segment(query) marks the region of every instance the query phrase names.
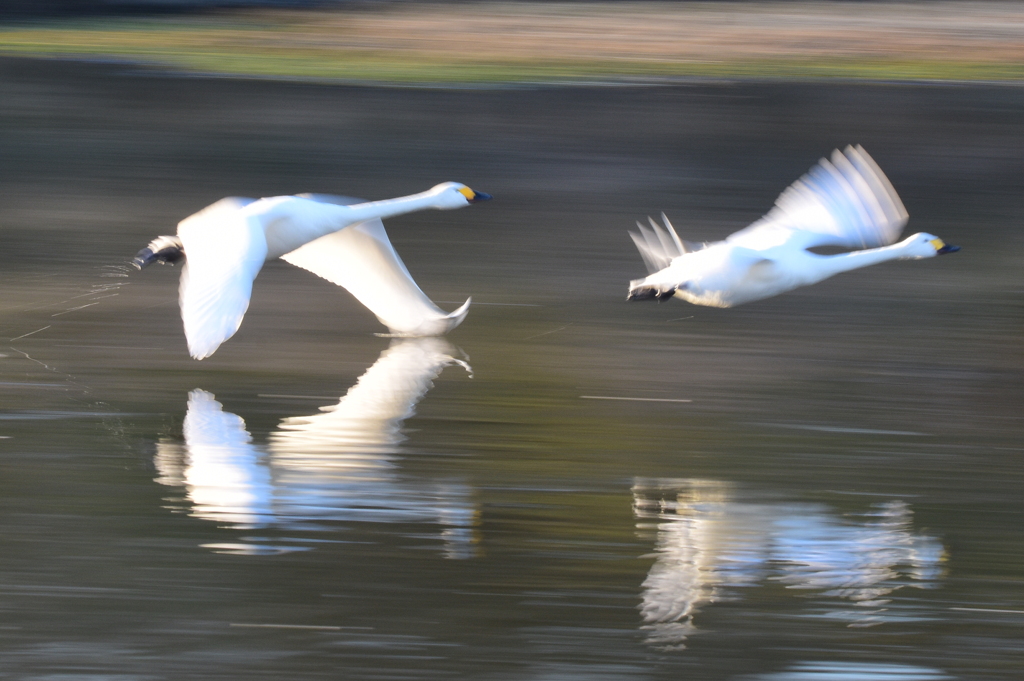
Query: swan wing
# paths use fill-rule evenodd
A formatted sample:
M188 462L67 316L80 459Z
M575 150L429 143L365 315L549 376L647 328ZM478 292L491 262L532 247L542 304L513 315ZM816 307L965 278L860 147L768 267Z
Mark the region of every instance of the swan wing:
M450 314L441 310L419 288L391 244L381 219L371 219L319 238L283 256L283 260L308 271L346 289L396 335L415 336L441 335L456 327L468 312L469 301ZM325 195L302 195L322 202L339 203L353 203L359 200Z
M780 195L771 211L762 219L728 237L729 242L759 251L789 242L803 248L828 245L850 248L868 248L889 245L896 241L907 221L908 214L898 195L885 175L863 148L849 146L842 152L835 150L829 159L823 159L806 174L795 182Z
M237 332L249 304L253 281L265 261L268 248L262 227L239 213L239 209L251 201L243 199L224 199L179 223L178 231L186 256L186 264L181 275L179 299L189 353L197 360L213 355L218 346Z

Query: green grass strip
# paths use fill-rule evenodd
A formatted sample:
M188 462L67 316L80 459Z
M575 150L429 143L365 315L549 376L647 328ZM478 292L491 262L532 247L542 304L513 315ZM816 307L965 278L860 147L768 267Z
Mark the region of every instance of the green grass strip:
M759 60L728 58L712 61L677 61L655 59L478 57L470 54L439 51L370 49L345 45L345 41L325 32L321 39L305 25L301 33L287 23L276 25L266 20L233 21L200 17L192 20L134 20L112 19L0 27L0 54L44 58L114 58L194 73L400 83L491 83L597 81L696 77L760 79L845 79L883 81L1016 81L1024 79L1024 64L980 61L959 61L948 55L928 59L836 58L779 57Z

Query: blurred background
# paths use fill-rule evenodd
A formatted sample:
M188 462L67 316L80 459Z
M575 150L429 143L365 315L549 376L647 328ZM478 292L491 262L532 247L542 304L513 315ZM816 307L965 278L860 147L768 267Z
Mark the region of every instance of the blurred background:
M688 77L851 78L910 80L1015 80L1021 78L1024 8L1013 2L544 2L194 2L173 0L88 2L4 2L7 24L0 32L0 53L107 58L198 72L310 78L416 82L575 81L662 81Z
M1024 552L1021 454L1024 130L1018 3L607 3L101 4L5 4L0 33L0 642L6 676L19 679L344 678L857 680L1016 679L1022 664ZM447 310L474 296L468 319L445 340L411 343L377 336L386 330L344 291L282 261L266 264L240 332L202 363L188 358L177 308L177 267L131 270L127 262L148 241L219 198L317 192L380 199L422 191L450 179L496 196L464 211L411 213L386 222L392 242L425 292ZM628 282L645 271L626 229L664 210L685 240L718 240L760 218L783 189L834 148L862 143L893 182L911 215L906 234L926 230L963 249L947 258L886 263L734 310L624 301Z

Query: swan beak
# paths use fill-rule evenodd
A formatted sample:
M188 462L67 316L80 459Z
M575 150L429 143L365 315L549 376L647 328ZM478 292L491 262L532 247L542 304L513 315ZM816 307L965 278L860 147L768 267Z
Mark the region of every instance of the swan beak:
M467 200L471 204L492 199L493 197L488 194L480 192L476 192L468 187L463 187L457 191L462 194L463 194Z
M935 239L930 242L935 247L937 255L947 254L959 251L960 247L956 245L950 245L946 244L940 239Z

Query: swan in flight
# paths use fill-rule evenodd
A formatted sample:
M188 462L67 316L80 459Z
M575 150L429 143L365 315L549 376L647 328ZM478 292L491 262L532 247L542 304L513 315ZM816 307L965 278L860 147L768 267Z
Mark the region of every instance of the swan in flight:
M700 305L726 308L772 296L824 280L836 274L893 259L920 259L957 251L959 247L946 244L933 234L917 233L895 244L909 216L895 190L867 152L860 146L833 151L830 159L824 159L782 193L769 214L718 243L694 244L681 240L663 213L664 228L650 219L650 227L639 224L640 234L629 232L648 267L649 277L631 281L627 300L663 299L675 296ZM862 249L834 255L819 255L807 249L822 246Z
M369 202L343 197L313 194L254 199L231 197L223 199L178 223L177 236L160 236L135 256L133 264L140 269L154 262L167 263L187 260L181 276L179 300L190 355L198 360L211 356L222 343L235 334L248 307L254 278L267 260L280 258L347 289L397 336L428 336L444 334L457 326L467 314L470 300L450 314L441 310L420 290L388 239L381 219L424 209L454 210L492 197L451 181L412 196Z

